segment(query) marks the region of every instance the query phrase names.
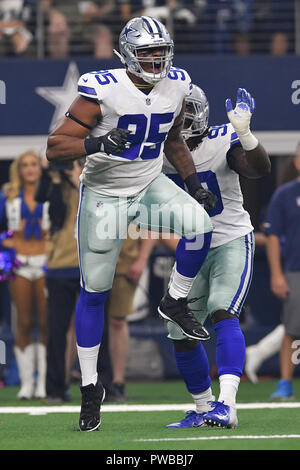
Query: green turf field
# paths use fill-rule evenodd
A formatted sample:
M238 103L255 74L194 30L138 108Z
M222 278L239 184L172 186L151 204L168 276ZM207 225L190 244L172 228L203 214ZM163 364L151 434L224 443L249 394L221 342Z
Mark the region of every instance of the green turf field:
M296 403L274 404L269 401L269 396L275 389L276 380L266 380L254 385L246 381L241 382L238 398L238 410L239 425L237 429L229 430L214 428L166 429L166 424L179 420L184 416L184 411L192 407L190 397L182 382L139 383L127 385L131 401L126 405L104 404L102 408L102 424L99 432L83 433L78 431L78 414L80 403L80 394L78 386L72 386L72 402L62 406L48 406L39 401L20 401L16 399L17 387L5 387L0 390L0 449L54 450L85 449L122 451L123 450L196 450L229 449L252 450L256 449L269 450L300 450L300 378L293 381ZM213 391L218 396L218 383L213 381Z

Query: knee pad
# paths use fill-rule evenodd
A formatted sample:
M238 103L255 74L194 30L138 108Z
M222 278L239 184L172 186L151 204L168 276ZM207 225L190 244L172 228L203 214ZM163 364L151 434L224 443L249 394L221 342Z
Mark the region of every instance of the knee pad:
M99 240L100 239L96 237L89 237L88 240L88 246L89 250L95 253L99 253L106 254L115 250L115 240L111 239Z
M88 269L85 269L85 272L83 273L84 285L85 289L93 292L86 292L89 293L95 293L95 294L108 291L112 288L115 271L115 266L110 262L104 261L106 262L92 263L93 258L90 253L91 262ZM97 257L97 254L93 255Z
M188 239L195 237L199 234L209 233L213 231L213 226L210 218L207 213L199 203L198 206L190 206L188 203L185 208L184 217L185 224L184 229L182 236Z

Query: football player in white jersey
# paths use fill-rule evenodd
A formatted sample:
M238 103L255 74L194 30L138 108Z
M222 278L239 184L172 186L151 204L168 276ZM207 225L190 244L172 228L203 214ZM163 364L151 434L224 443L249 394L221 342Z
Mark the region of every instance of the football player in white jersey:
M236 108L232 109L231 100L225 102L230 123L219 126L208 126L209 105L203 90L193 84L192 93L187 99L183 134L191 151L199 179L203 183L219 198L214 209L209 211L214 227L210 251L193 285L188 297L193 303L194 314L203 324L209 314L217 336L216 357L220 387L219 399L215 401L212 394L208 358L201 342L186 338L174 323L168 322L169 338L173 339L175 360L182 377L195 402L196 411L189 411L183 420L166 426L172 428L182 428L214 425L230 428L237 427L236 396L245 360L245 344L244 337L239 325L239 315L248 292L252 277L254 246L253 229L249 215L243 207L243 199L239 181L239 175L251 178L258 178L270 173L270 160L265 150L250 131L250 120L255 107L254 100L246 90L238 89ZM184 187L184 183L167 159L162 170L179 185Z
M177 324L187 337L202 340L210 339L208 333L196 319L187 305L187 296L194 280L209 250L213 226L208 215L201 205L208 210L215 206L216 196L209 190L203 188L197 176L190 152L181 135L186 97L190 94L191 82L187 72L172 66L173 43L164 25L151 17L138 17L129 21L120 34L118 55L125 67L87 73L81 76L78 85L79 96L71 106L64 120L48 137L47 160L72 160L86 155L86 163L81 176L80 202L78 213L78 246L81 276L81 293L76 309L75 322L78 353L82 375L82 404L79 422L80 430L93 431L100 426L100 409L105 393L97 375L97 359L103 330L104 304L112 285L117 259L130 222L134 222L142 228L156 232L164 231L177 233L181 238L176 251L177 266L168 290L160 305L160 313L164 318ZM165 153L182 177L189 189L189 195L161 173L163 161L163 143Z

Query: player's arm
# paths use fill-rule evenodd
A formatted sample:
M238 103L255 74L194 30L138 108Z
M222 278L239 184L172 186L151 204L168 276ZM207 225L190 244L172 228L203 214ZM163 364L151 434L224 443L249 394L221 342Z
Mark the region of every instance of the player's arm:
M244 177L253 179L258 178L265 176L270 173L271 165L269 157L267 153L262 145L258 143L257 147L254 149L249 151L245 151L242 146L243 145L237 144L233 145L227 152L227 161L230 168L235 171L239 174Z
M79 96L73 103L70 108L64 119L48 137L46 156L49 161L56 160L74 160L86 155L102 152L109 154L121 153L125 148L128 131L121 129L113 129L104 136L88 138L89 133L97 124L101 117L101 110L98 103Z
M192 157L192 156L183 138L181 133L183 124L183 119L185 107L185 101L180 112L180 113L175 120L173 126L170 130L164 146L164 151L167 158L170 162L176 169L184 181L188 176L196 173L196 171Z
M99 105L80 96L79 96L70 107L69 112L73 118L65 117L61 123L51 133L48 138L46 155L48 160L73 160L81 157L86 154L85 146L84 143L90 131L97 123L97 121L101 119L101 111Z
M226 108L228 117L236 132L239 142L231 147L227 154L227 159L229 167L241 175L248 178L259 178L270 173L271 167L269 156L264 148L250 131L250 121L255 108L255 102L251 95L244 89L238 88L236 106L233 110L230 98L226 102Z
M203 188L198 178L192 156L189 149L184 140L181 133L183 124L183 119L185 108L185 101L180 112L180 113L175 120L173 125L169 132L164 146L164 150L166 157L175 168L182 178L186 185L190 194L201 204L203 204L206 211L210 210L214 208L217 202L216 196L210 191Z

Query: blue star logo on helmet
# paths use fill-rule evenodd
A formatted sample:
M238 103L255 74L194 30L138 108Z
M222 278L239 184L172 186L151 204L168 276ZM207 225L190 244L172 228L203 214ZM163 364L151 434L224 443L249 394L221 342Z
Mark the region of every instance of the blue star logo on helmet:
M127 41L128 37L129 34L134 32L139 33L135 36L137 37L141 34L134 28L130 26L126 26L123 36L125 36Z

